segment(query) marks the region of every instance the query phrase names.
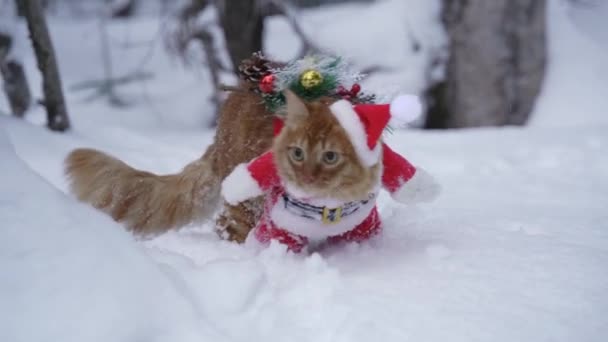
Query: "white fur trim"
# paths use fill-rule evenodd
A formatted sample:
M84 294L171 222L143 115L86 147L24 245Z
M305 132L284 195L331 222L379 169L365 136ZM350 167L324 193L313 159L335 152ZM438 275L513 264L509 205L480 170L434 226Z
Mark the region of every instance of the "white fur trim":
M393 100L390 104L389 111L390 111L392 124L398 123L409 123L415 121L422 113L422 105L418 96L412 95L400 95Z
M270 214L272 221L279 227L292 233L306 237L313 240L317 240L326 238L332 236L340 235L353 229L367 218L376 204L376 200L371 200L366 204L361 206L359 210L341 219L338 223L326 224L320 221L310 219L293 214L285 209L284 199L281 196L273 207Z
M367 144L367 133L364 126L359 117L353 108L350 102L344 100L340 100L330 105L330 110L347 133L354 148L362 163L366 166L371 166L376 164L380 161L381 144L377 144L373 150L370 150Z
M245 200L262 195L264 193L256 181L251 175L247 168L247 164L243 163L236 166L232 173L227 176L222 183L221 193L225 200L230 204L235 205Z
M431 202L440 194L440 186L431 175L421 168L417 168L413 177L402 185L399 189L391 194L394 199L399 202L405 204L414 204L422 202Z

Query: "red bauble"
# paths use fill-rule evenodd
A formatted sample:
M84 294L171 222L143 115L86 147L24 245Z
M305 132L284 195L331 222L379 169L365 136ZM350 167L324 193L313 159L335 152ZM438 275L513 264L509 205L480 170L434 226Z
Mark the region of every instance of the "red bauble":
M350 100L353 98L356 98L361 89L361 87L359 84L355 83L356 84L353 84L350 90L348 90L342 86L341 85L337 87L337 94L343 98L343 99Z
M264 76L261 80L259 84L259 88L262 92L266 93L270 93L274 91L274 87L275 77L272 73L268 75Z
M343 96L349 94L349 91L345 89L342 85L341 85L337 87L337 89L336 93L341 96Z

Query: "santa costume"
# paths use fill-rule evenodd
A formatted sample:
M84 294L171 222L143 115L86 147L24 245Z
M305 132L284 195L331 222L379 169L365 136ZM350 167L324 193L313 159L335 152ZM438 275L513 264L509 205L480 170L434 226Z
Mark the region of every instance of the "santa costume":
M245 200L266 194L264 212L253 232L256 239L263 243L275 240L286 245L290 251L298 252L311 241L362 241L380 232L381 222L376 207L376 198L381 187L388 191L396 201L407 204L430 201L438 195L438 187L431 176L421 169L415 167L381 141L381 134L391 119L397 118L403 121L416 117L420 111L419 100L413 96L399 96L390 104L380 105L370 104L353 105L346 100L339 100L330 106L330 110L347 134L362 164L369 167L382 162L381 176L366 198L348 202L327 198L316 198L280 178L277 171L272 151L268 151L246 164L238 165L222 184L222 194L227 202L234 205Z

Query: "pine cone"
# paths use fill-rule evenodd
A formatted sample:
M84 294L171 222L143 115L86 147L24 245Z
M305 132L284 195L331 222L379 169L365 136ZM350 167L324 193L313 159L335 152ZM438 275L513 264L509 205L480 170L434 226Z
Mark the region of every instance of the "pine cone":
M239 66L239 77L243 80L257 86L257 85L263 77L271 73L271 68L273 67L273 63L269 60L265 58L261 52L257 52L252 54L250 58L243 60Z

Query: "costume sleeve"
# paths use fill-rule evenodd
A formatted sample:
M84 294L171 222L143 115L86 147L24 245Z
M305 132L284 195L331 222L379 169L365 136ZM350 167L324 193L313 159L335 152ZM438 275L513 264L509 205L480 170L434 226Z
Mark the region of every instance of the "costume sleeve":
M222 195L227 202L233 205L248 199L259 196L280 184L280 180L278 176L272 152L269 151L247 163L239 164L225 179L222 183L222 187L221 191Z
M412 204L422 202L428 202L434 200L439 193L440 188L432 176L422 169L414 166L403 157L394 151L387 145L383 143L383 169L382 182L383 186L391 195L397 201L406 204Z

